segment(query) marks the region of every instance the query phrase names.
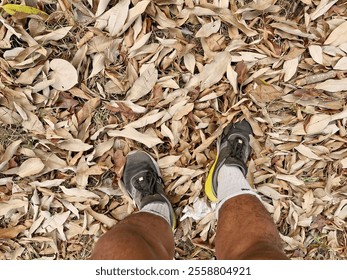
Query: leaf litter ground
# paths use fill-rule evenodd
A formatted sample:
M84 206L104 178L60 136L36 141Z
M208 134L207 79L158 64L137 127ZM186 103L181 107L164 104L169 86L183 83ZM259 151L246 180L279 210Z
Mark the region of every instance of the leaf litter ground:
M262 197L281 234L286 254L292 259L346 259L347 247L346 233L347 203L346 171L347 165L346 123L347 61L347 3L341 0L303 0L299 1L275 0L256 1L196 0L155 1L73 0L44 0L4 1L0 5L0 152L0 259L87 259L98 238L111 227L136 210L122 193L118 185L127 152L140 148L150 153L158 160L165 182L165 189L176 210L179 220L175 235L177 259L213 259L216 221L213 204L206 199L203 189L206 174L216 155L215 141L227 124L238 119L246 118L252 126L255 135L251 140L253 151L247 179ZM17 8L9 3L27 5L36 9Z

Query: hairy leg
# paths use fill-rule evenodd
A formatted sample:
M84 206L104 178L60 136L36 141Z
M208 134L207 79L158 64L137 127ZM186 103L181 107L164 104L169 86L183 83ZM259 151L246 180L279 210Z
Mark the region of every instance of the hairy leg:
M155 260L166 259L173 259L174 255L174 242L172 230L166 220L157 215L145 212L135 214L131 215L113 227L108 232L104 234L96 244L90 259L117 259L121 260L130 259L151 259Z
M282 249L281 240L276 227L271 217L258 198L252 195L245 194L231 198L224 203L219 211L219 215L216 238L215 245L217 259L242 259L246 260L263 259L288 259Z

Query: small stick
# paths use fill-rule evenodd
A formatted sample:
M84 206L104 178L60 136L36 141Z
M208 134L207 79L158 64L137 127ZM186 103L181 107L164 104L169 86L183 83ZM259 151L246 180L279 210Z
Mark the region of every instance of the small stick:
M299 80L295 81L295 84L298 86L302 86L310 84L312 84L325 81L326 80L331 79L336 77L337 73L336 71L328 71L330 72L316 74L311 76L308 76Z

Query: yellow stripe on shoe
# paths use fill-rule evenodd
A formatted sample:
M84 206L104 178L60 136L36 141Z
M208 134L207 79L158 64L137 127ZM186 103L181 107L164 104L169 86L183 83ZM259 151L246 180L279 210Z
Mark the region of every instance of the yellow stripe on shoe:
M213 182L212 177L213 179L213 173L216 166L216 164L218 160L218 156L217 156L210 170L209 171L208 176L205 183L205 192L208 198L213 202L217 202L218 199L217 198L213 190Z

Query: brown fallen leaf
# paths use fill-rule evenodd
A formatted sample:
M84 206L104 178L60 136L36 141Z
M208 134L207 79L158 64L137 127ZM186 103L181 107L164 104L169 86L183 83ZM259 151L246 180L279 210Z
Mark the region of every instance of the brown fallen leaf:
M11 228L0 228L0 238L7 239L11 239L16 238L18 234L25 230L27 228L23 225L19 225Z
M237 74L237 81L240 85L241 84L247 79L247 65L242 61L236 64L235 70Z

